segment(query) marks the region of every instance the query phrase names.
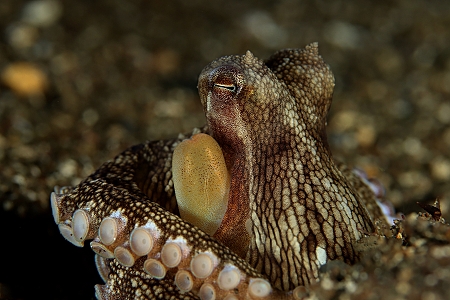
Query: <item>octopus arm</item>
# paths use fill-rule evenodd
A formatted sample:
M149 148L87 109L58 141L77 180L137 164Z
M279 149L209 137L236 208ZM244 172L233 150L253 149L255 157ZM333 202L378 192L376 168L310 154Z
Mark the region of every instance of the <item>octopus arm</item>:
M199 129L195 128L190 134L180 134L176 139L150 141L130 147L118 155L112 160L105 163L92 174L82 181L80 185L88 185L95 180L101 179L117 188L132 191L134 194L143 196L146 195L149 200L157 203L169 211L178 214L178 210L176 201L172 176L172 161L173 151L179 143L195 134L200 133L207 132L207 126ZM65 187L65 189L70 189L70 187Z
M244 260L210 236L172 213L167 211L141 193L135 194L131 191L116 186L104 179L98 178L81 184L72 190L60 189L51 194L51 202L54 216L63 236L77 246L83 246L85 241L93 239L90 245L96 256L96 266L105 284L96 286L96 298L101 299L159 299L160 295L172 296L176 299L197 299L204 294L213 296L219 299L236 294L240 300L260 295L262 299L277 299L289 295L272 289L270 283Z
M50 198L54 218L63 236L74 245L82 247L85 241L93 240L89 245L96 254L96 266L105 284L95 286L96 298L101 299L160 299L160 297L178 299L197 299L211 296L216 299L235 296L239 299L259 297L263 299L277 299L290 296L286 293L272 289L271 284L247 262L200 229L183 220L177 215L171 200L175 198L171 174L172 153L177 144L187 136L180 136L176 140L149 142L129 148L112 160L102 165L98 170L75 187L56 188Z

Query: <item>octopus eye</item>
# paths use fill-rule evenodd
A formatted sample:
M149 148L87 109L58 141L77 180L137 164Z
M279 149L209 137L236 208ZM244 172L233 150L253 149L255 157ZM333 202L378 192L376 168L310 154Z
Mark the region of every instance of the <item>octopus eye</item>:
M230 90L229 91L234 93L236 90L236 85L232 84L222 84L216 83L213 85L217 88L224 89Z

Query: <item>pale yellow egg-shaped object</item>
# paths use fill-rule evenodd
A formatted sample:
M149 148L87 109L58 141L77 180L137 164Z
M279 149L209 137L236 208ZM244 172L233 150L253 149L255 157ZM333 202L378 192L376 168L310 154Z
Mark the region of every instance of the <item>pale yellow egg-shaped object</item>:
M230 178L222 151L217 142L211 136L201 133L192 136L191 138L183 141L174 150L172 162L172 170L175 192L181 217L185 220L195 225L207 233L213 235L219 227L227 209L230 183Z

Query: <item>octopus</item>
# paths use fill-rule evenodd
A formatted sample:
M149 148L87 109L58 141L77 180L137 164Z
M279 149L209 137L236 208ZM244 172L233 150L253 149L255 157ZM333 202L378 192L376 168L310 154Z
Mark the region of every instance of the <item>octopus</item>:
M53 216L62 236L79 248L89 239L98 271L105 284L95 285L95 296L101 299L300 299L304 288L318 280L320 268L330 260L339 260L352 265L363 255L354 244L368 234L376 231L376 222L386 222L377 200L383 198L383 190L361 171L350 169L333 158L327 142L326 119L331 103L335 77L318 52L317 42L302 49L287 49L276 52L266 61L259 60L250 51L243 55L225 56L214 61L204 68L199 77L198 90L207 121L206 125L170 140L150 141L129 148L101 167L75 187L56 187L50 198Z

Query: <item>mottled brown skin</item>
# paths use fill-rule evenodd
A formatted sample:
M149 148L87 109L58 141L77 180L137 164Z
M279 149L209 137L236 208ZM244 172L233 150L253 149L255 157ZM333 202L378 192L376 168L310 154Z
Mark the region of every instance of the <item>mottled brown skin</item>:
M211 134L221 146L232 179L227 214L213 239L177 217L178 213L171 175L171 161L173 149L186 135L173 140L149 142L129 148L112 161L106 163L74 189L63 195L64 206L62 219L69 218L76 208L87 208L93 217L91 221L96 227L112 210L121 209L132 224L141 224L152 218L164 229L163 236L171 236L188 232L197 248L219 249L223 259L227 259L247 270L249 275L267 277L274 288L287 291L301 285L306 285L317 279L319 266L324 263L324 252L327 260L339 259L351 264L360 258L353 245L365 232L374 232L374 220L382 216L372 192L346 167L333 161L326 139L326 117L331 103L334 81L331 71L318 54L317 44L313 44L303 49L282 50L276 53L265 63L254 57L250 52L242 56L227 56L214 61L203 70L199 79L199 93L209 125L199 131ZM146 298L155 299L159 293L178 295L171 279L153 280L141 270L143 260L139 258L132 268L123 267L113 259L106 262L110 269L106 295L130 298L138 292L145 295L140 286L151 286L152 292L146 289ZM152 216L145 212L143 208L152 211ZM187 292L186 298L196 297ZM131 281L140 283L137 288ZM166 220L170 226L160 220Z
M318 277L317 247L325 248L328 259L341 259L349 263L356 262L358 255L353 248L353 243L362 237L361 231L374 232L374 226L367 210L360 202L356 193L334 163L326 139L326 116L330 107L334 84L334 79L331 71L318 54L317 47L313 45L301 50L282 50L273 55L265 64L249 53L240 57L225 57L215 61L204 69L199 78L199 93L212 134L223 150L232 178L231 191L239 191L238 195L231 195L229 201L239 208L238 219L233 218L235 213L230 213L216 237L242 256L259 271L267 275L277 288L288 290L300 285L308 283ZM339 205L347 205L351 212L347 213ZM251 227L248 233L246 225Z

